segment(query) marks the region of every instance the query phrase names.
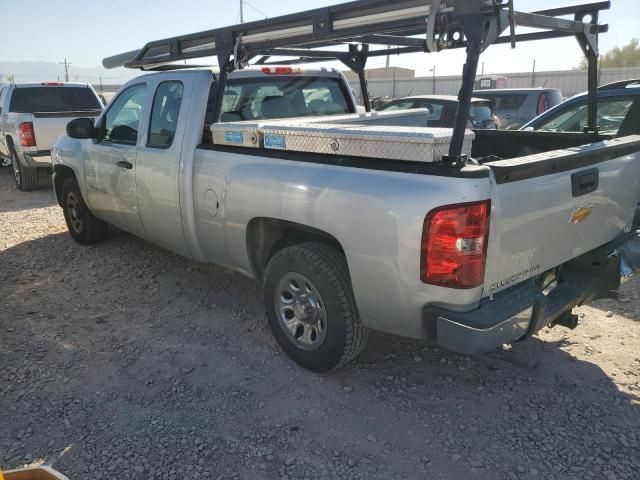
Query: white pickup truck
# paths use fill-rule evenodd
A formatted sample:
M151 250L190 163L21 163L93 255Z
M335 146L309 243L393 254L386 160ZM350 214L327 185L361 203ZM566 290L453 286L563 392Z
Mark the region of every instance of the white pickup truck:
M17 187L22 190L27 191L39 187L40 171L51 171L50 149L59 136L65 133L65 127L71 119L81 117L95 118L101 113L103 106L97 94L90 85L78 83L44 82L43 83L11 84L4 86L0 91L0 163L12 166Z
M54 188L72 237L83 245L102 240L109 223L196 261L218 263L261 281L270 328L283 349L303 367L324 372L355 358L365 345L368 328L431 341L464 354L483 353L503 344L527 338L546 325L576 326L571 308L614 293L621 282L615 248L632 237L631 226L640 185L640 136L633 136L560 149L559 143L576 143L575 137L534 135L533 146L542 153L503 160L497 159L511 143L493 138L501 133L476 131L472 160L463 165L443 162L433 139L452 132L442 128L369 126L370 117L354 114L314 122L270 120L281 117L353 112L353 100L341 75L330 70L251 69L229 75L220 118L232 122L211 125L211 100L216 91L215 75L209 70L175 71L148 74L126 83L98 120L76 119L53 147ZM527 146L523 132L503 132L517 136L522 149ZM543 152L546 144L555 146L555 151Z

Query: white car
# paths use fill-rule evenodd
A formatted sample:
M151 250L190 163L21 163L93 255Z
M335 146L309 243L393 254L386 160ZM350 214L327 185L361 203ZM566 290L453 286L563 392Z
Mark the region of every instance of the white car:
M4 86L0 92L0 163L12 166L17 187L23 191L33 190L39 186L39 170L51 171L51 148L59 136L65 133L67 124L75 118L82 117L96 118L104 108L97 94L89 84L77 83L44 82L39 83L11 84Z

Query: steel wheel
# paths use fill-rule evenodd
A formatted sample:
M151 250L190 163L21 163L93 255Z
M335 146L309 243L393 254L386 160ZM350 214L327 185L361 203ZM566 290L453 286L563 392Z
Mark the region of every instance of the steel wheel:
M290 272L282 276L274 293L275 312L285 332L298 348L309 351L316 350L321 347L327 335L327 315L324 302L316 287L308 278L301 274Z
M69 192L67 196L67 204L66 206L68 214L69 221L72 227L77 233L81 233L83 228L82 211L82 206L74 192Z

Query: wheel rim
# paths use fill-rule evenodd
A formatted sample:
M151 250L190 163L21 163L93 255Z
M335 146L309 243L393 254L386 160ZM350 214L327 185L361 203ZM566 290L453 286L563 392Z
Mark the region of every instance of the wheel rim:
M67 197L67 210L70 223L73 229L78 233L82 232L83 222L81 216L82 207L76 194L72 192L70 192Z
M318 290L308 278L301 274L291 272L283 275L277 285L274 296L276 314L283 330L287 336L298 348L309 351L316 350L322 346L327 334L327 315L325 305Z
M21 174L19 166L18 161L15 155L13 155L12 158L12 167L14 174L15 181L18 186L21 186Z

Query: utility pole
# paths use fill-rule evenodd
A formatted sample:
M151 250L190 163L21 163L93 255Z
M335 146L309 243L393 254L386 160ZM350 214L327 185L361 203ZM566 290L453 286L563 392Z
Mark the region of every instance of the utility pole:
M432 94L435 95L436 93L436 66L434 65L432 69Z
M240 23L244 23L244 0L240 0Z
M102 77L100 75L99 79L100 87L100 92L103 93L104 93L102 81Z
M67 61L66 56L64 59L64 62L59 62L59 64L63 64L65 68L65 82L69 82L69 65L71 65L71 63Z
M531 81L531 88L535 88L536 69L536 60L534 57L533 64L532 74Z

